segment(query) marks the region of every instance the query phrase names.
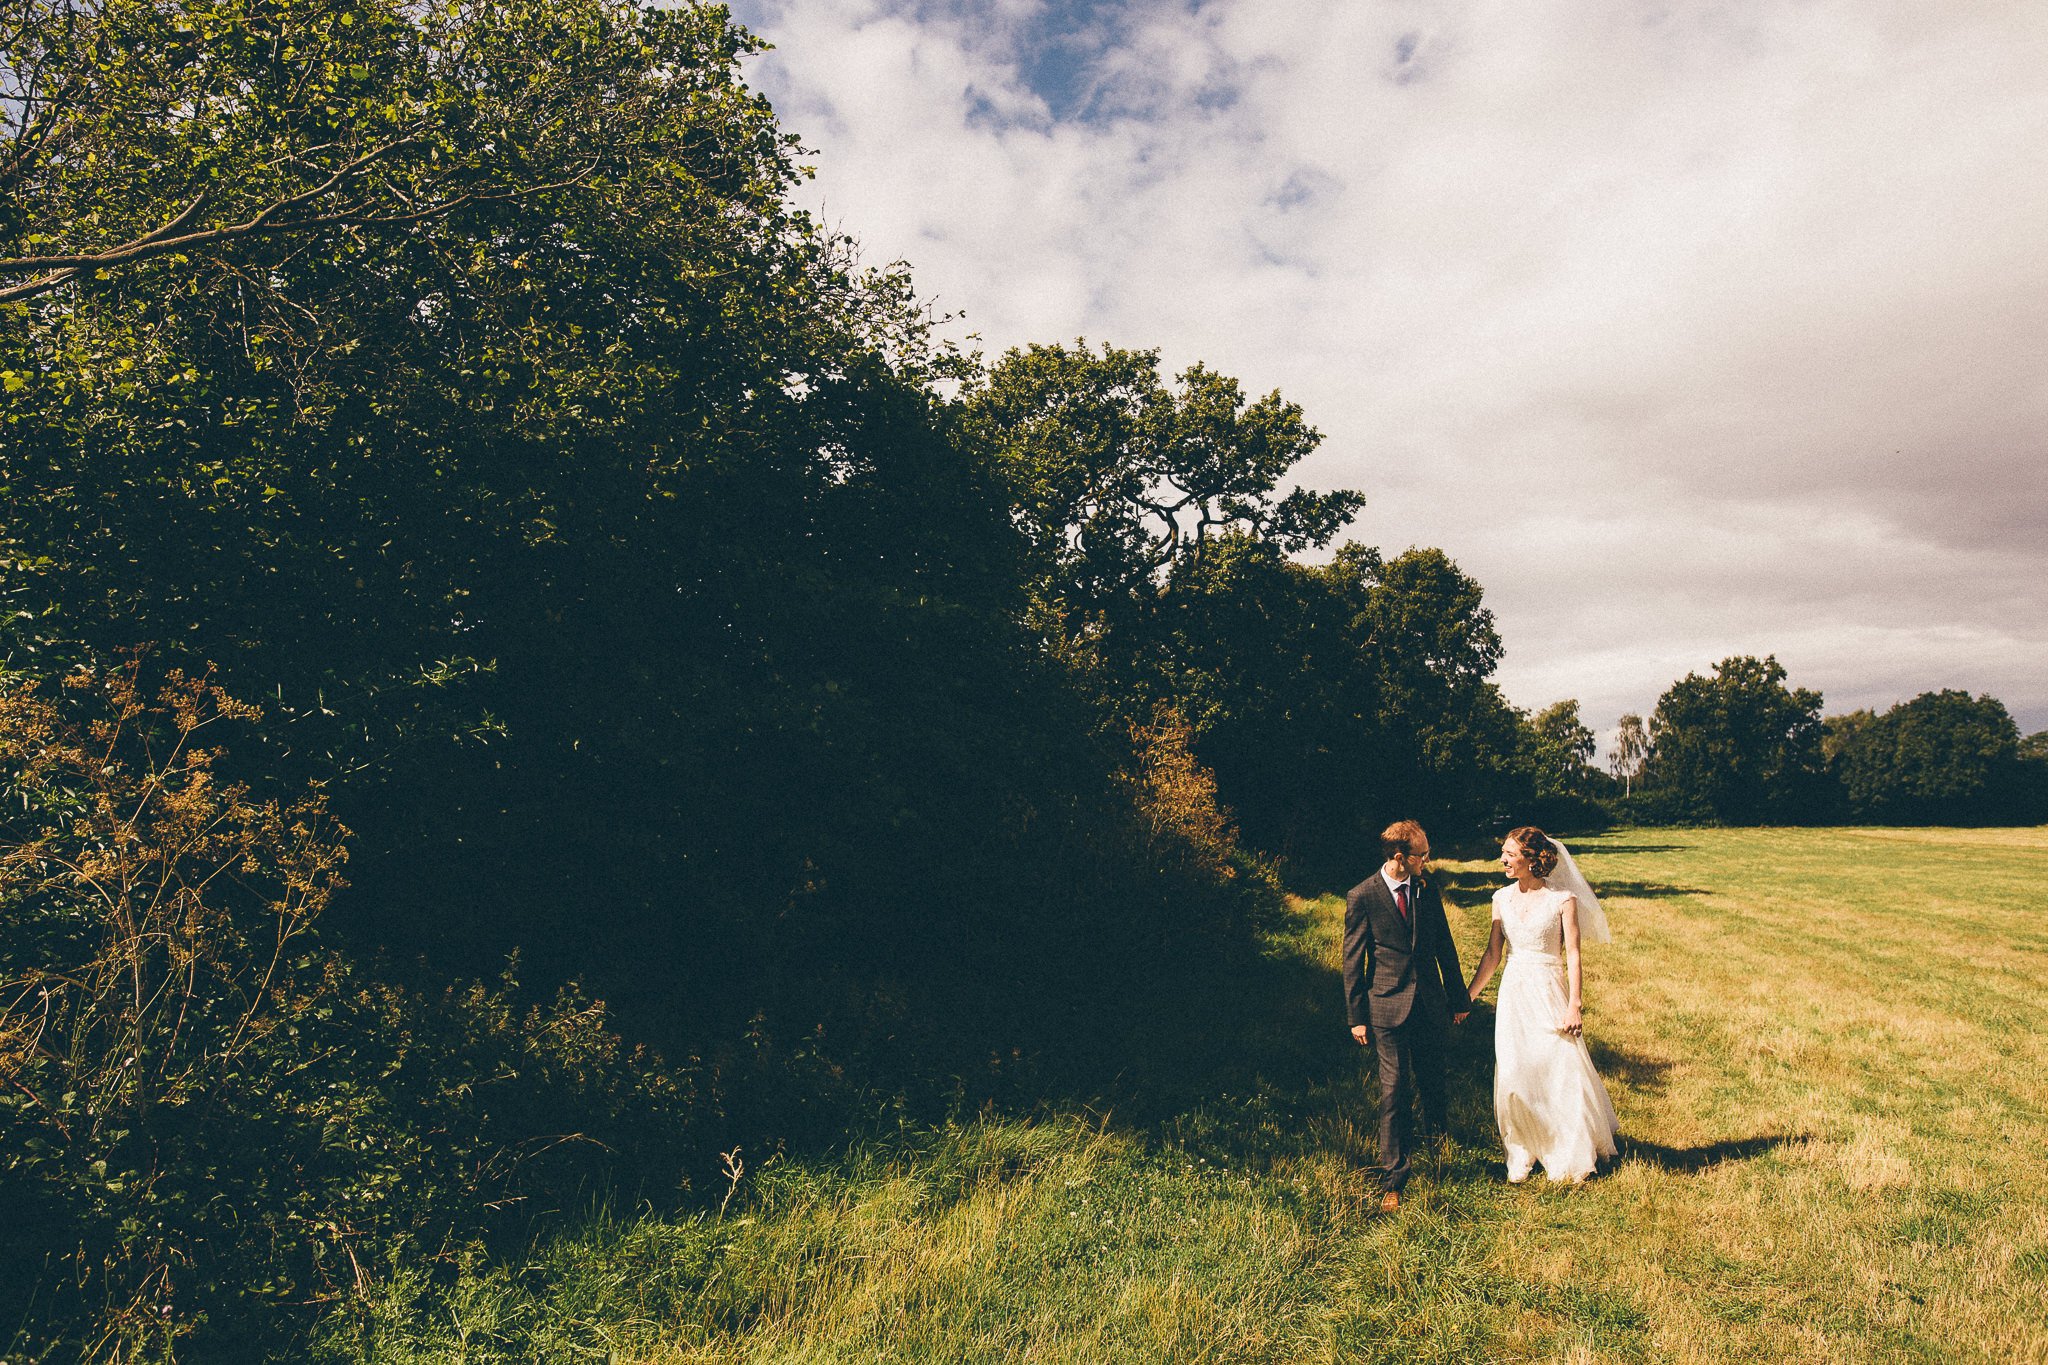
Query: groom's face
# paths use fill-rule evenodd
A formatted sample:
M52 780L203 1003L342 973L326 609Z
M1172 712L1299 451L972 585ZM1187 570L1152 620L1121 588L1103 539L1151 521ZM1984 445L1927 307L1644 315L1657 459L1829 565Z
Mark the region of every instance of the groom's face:
M1400 856L1398 860L1402 865L1402 871L1405 876L1413 877L1421 873L1432 854L1426 838L1413 842L1409 852Z

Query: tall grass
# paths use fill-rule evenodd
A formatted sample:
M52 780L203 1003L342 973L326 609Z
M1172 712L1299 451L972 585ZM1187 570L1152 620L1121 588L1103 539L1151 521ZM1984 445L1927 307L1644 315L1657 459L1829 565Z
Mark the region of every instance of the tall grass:
M1190 982L1148 1036L1126 1040L1134 1061L1112 1109L966 1117L942 1128L870 1135L837 1155L756 1162L723 1215L601 1214L511 1260L471 1263L457 1277L403 1276L327 1327L321 1358L399 1361L2013 1361L2048 1361L2048 1016L2038 994L2048 955L2048 831L1857 830L1622 832L1579 845L1585 870L1607 896L1616 941L1588 952L1588 1031L1622 1117L1625 1150L1612 1171L1583 1187L1506 1186L1490 1120L1490 1014L1483 1005L1459 1032L1453 1144L1426 1158L1398 1216L1373 1213L1365 1173L1373 1121L1362 1056L1344 1036L1336 979L1336 899L1296 903L1261 963L1229 980ZM1444 865L1467 965L1482 945L1492 870L1477 860Z

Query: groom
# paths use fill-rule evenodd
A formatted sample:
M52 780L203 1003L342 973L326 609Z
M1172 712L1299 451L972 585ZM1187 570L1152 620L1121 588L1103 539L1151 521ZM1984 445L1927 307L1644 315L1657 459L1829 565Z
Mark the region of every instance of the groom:
M1360 1046L1372 1043L1376 1056L1380 1092L1379 1165L1383 1211L1395 1211L1410 1173L1411 1122L1409 1107L1411 1092L1420 1099L1424 1132L1442 1133L1447 1126L1446 1071L1450 1025L1464 1020L1471 1006L1439 891L1422 873L1430 854L1428 836L1414 820L1403 820L1386 827L1380 838L1383 866L1347 895L1342 972L1351 1035Z

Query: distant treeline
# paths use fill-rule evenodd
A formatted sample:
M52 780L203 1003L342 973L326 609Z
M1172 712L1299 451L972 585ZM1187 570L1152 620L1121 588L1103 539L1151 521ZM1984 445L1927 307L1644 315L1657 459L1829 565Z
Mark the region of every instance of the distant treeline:
M1280 884L1338 887L1373 861L1371 830L1411 813L1451 838L1534 817L1819 818L1803 781L1834 780L1859 818L1956 818L1917 717L1721 727L1667 695L1617 807L1573 706L1520 714L1491 681L1502 648L1479 587L1441 552L1334 545L1362 495L1283 488L1319 438L1296 406L1197 365L1168 378L1152 352L1082 344L1025 347L989 362L943 343L901 269L874 270L791 201L804 153L737 73L756 45L719 10L592 0L460 4L117 1L22 8L0 30L0 460L4 694L0 730L0 1338L9 1357L293 1354L310 1319L339 1313L400 1262L448 1265L600 1198L714 1202L734 1164L862 1122L1115 1089L1192 978L1249 951Z
M1547 754L1541 794L1564 824L1618 821L1630 823L1996 825L2048 821L2048 731L2023 738L2006 708L1996 698L1953 690L1929 691L1880 713L1864 710L1823 718L1820 693L1787 686L1787 672L1775 658L1731 657L1707 675L1689 674L1665 691L1647 723L1635 714L1622 716L1604 773L1592 768L1596 739L1579 721L1575 702L1553 707L1531 720L1539 753Z

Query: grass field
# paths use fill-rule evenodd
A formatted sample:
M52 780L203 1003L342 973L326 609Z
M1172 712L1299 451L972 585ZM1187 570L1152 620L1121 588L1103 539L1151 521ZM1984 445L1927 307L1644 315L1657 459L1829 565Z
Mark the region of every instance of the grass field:
M1580 1188L1505 1185L1491 1118L1491 1014L1483 1005L1460 1031L1451 1149L1421 1164L1403 1212L1383 1218L1367 1202L1372 1114L1362 1053L1345 1038L1335 968L1339 903L1299 902L1258 970L1227 982L1192 983L1189 1018L1164 1021L1142 1052L1185 1059L1124 1112L984 1120L872 1141L829 1160L784 1161L745 1175L723 1217L596 1222L511 1264L477 1265L452 1289L403 1282L322 1344L324 1358L381 1360L860 1361L2048 1361L2048 830L1626 831L1574 844L1609 907L1616 941L1588 951L1587 1032L1622 1119L1624 1155L1613 1171ZM1482 945L1495 870L1486 859L1442 866L1468 972Z

